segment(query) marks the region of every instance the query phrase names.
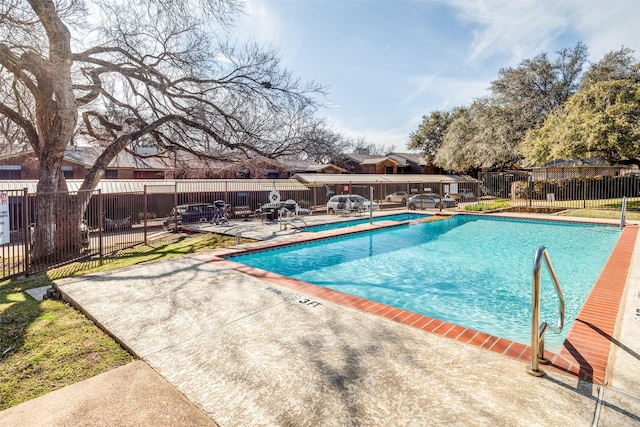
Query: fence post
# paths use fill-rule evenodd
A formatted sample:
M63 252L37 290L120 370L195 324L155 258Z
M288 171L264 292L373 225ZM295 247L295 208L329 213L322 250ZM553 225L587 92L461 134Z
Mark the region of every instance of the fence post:
M99 255L100 265L103 261L104 251L104 246L103 242L104 238L104 206L102 194L100 189L98 189L98 213L99 211L98 218L99 242Z
M373 209L374 191L374 187L372 186L369 187L370 193L370 203L369 208L370 206L369 213L369 217L370 215L369 222L370 226L373 222Z
M29 220L30 210L28 192L28 188L24 188L23 190L21 207L22 205L22 220L23 234L24 262L24 270L27 277L30 275L30 270L31 246L31 242L32 232L30 222ZM11 211L10 214L11 217Z
M148 199L147 185L145 184L143 188L144 188L143 205L143 227L144 243L146 246L147 242L147 228L148 206L148 202L147 197Z
M178 181L174 182L174 206L173 213L174 211L173 222L174 226L173 231L174 233L178 233L178 222L177 218L178 212L177 205L178 207L178 196L177 189L178 183L176 182Z

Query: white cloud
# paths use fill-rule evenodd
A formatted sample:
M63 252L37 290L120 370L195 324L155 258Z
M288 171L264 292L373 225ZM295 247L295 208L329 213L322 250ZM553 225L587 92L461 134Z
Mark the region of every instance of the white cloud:
M472 45L470 60L484 60L495 55L504 55L513 63L549 50L553 45L556 38L572 24L571 11L576 3L568 1L559 2L524 0L500 0L490 1L477 0L473 1L452 1L451 6L458 11L458 18L477 27L473 32L474 38Z
M280 38L280 28L282 28L278 15L271 12L273 10L262 0L247 0L244 3L243 13L235 21L236 36L242 40L253 40L265 45L278 45Z
M454 0L450 4L457 12L458 18L472 27L474 36L470 56L473 61L482 61L494 56L504 55L510 63L503 66L515 64L526 58L531 58L542 52L553 53L560 48L573 46L578 41L582 41L589 49L591 60L597 62L605 53L618 49L622 46L629 47L637 51L640 46L640 40L637 36L637 20L640 13L640 2L633 0L596 1L574 0L565 1L507 0L483 0L465 1Z
M617 50L623 46L635 50L636 58L640 52L640 39L637 28L640 15L640 2L633 0L617 0L619 1L577 3L573 11L575 29L589 49L591 62L598 62L606 53Z
M264 46L278 48L284 65L304 80L313 79L330 86L321 112L334 127L350 138L364 137L370 143L403 149L410 133L416 129L424 115L436 109L447 110L460 105L468 105L475 99L489 94L489 83L497 78L499 69L517 64L544 52L553 57L558 48L570 48L582 40L589 49L591 61L596 62L606 53L624 46L640 52L640 39L637 35L637 19L640 14L640 0L444 0L449 7L436 7L430 2L396 2L398 10L415 13L410 17L400 12L397 16L407 25L386 26L383 18L378 26L367 25L389 10L370 4L360 9L354 7L368 2L338 2L369 18L361 21L327 21L333 2L291 2L276 0L246 0L245 15L237 23L237 38L254 40ZM373 51L365 44L353 44L354 39L378 41ZM413 20L416 11L425 13L424 20ZM424 28L430 28L430 34L423 33ZM317 23L331 23L325 28Z
M409 79L410 85L414 89L403 102L406 104L415 104L418 99L424 99L428 100L429 104L445 110L461 105L467 105L474 99L488 95L488 90L490 83L490 79L480 78L461 78L449 77L442 75L423 75L419 76L414 76Z
M335 127L346 137L354 140L360 138L364 138L367 143L369 143L384 147L389 150L395 146L395 151L405 151L407 142L411 131L416 129L412 127L408 128L378 129L374 128L352 129L345 124L332 121Z

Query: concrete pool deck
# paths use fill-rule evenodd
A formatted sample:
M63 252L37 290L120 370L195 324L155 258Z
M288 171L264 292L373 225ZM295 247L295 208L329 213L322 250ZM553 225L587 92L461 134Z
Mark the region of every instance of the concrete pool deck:
M300 290L267 277L248 275L231 267L227 261L216 261L214 252L58 282L60 291L140 358L158 374L212 420L222 426L253 425L331 426L360 425L555 425L589 426L640 425L640 323L636 318L640 303L640 242L635 238L633 255L617 323L609 339L611 346L605 386L544 367L548 375L539 379L526 374L523 361L419 329ZM16 422L29 404L36 410L53 393L0 413L0 425L38 425ZM274 225L261 232L284 240ZM155 411L153 404L141 405L140 411Z

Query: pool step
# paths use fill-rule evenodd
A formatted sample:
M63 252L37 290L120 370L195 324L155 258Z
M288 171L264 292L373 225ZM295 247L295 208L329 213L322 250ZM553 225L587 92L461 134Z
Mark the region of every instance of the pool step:
M451 217L449 216L438 215L435 215L431 216L420 221L423 222L430 222L445 219Z

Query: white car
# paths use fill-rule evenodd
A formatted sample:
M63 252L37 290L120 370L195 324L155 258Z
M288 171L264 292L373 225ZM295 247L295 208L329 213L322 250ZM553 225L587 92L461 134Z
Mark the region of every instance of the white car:
M331 197L327 203L327 213L331 214L339 211L360 209L364 211L368 211L372 205L372 210L379 210L380 208L378 203L369 201L369 200L359 195L349 194L345 195L336 195Z
M388 202L399 202L405 205L407 201L409 197L410 196L406 193L408 192L401 191L397 191L399 192L396 192L386 196L385 199Z

